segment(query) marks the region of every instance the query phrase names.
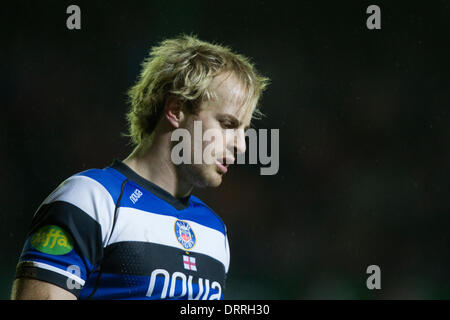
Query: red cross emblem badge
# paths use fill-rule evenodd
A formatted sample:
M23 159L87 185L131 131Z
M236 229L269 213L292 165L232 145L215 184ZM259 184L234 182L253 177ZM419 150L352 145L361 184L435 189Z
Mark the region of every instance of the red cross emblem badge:
M186 270L197 271L196 264L196 259L193 257L188 256L184 255L183 256L183 261L184 267Z

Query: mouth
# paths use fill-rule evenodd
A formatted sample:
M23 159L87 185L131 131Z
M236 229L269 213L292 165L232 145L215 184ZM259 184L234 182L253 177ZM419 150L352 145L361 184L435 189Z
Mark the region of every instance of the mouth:
M228 170L228 168L229 164L233 164L234 163L234 159L226 157L226 158L221 159L221 161L220 161L216 159L216 164L219 170L222 174L225 174Z
M216 160L216 164L219 170L222 174L224 174L229 170L227 169L228 165L227 164L223 164Z

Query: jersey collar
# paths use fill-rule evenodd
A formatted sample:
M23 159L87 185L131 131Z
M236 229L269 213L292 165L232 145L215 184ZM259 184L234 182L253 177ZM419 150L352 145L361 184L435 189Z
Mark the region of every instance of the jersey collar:
M178 210L182 210L189 207L189 203L190 195L186 197L182 198L177 198L173 196L168 192L155 184L139 175L128 166L119 160L115 159L110 167L116 170L122 174L130 180L133 181L158 197L163 200L170 204Z

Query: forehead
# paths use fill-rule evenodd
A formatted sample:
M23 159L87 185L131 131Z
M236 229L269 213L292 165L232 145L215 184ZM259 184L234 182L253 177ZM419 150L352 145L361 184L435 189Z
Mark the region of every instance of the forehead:
M219 113L226 113L234 116L242 122L249 123L256 105L253 101L249 101L249 94L248 90L242 82L231 71L226 73L222 73L215 77L211 83L209 89L211 93L211 98L207 102L208 107L212 110Z

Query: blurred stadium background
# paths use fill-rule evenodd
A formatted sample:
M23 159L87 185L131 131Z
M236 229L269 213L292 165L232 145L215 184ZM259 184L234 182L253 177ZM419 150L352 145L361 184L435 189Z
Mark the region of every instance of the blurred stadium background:
M253 59L261 73L273 81L260 104L267 118L255 123L255 128L280 128L280 170L276 176L260 176L258 165L234 166L219 189L196 190L195 194L217 211L228 226L231 246L231 265L225 297L231 299L450 299L450 217L449 213L450 125L449 111L450 1L390 2L272 1L20 1L14 1L1 7L1 146L0 269L0 299L8 299L16 263L33 213L46 196L68 176L91 167L103 168L115 158L124 159L131 150L120 133L126 131L126 90L135 80L142 62L150 47L163 39L183 33L195 33L202 39L222 43ZM82 30L67 31L65 10L71 4L80 5L82 13ZM366 7L371 4L380 5L382 14L382 30L370 31L366 28ZM366 268L373 263L381 267L381 290L366 289Z

